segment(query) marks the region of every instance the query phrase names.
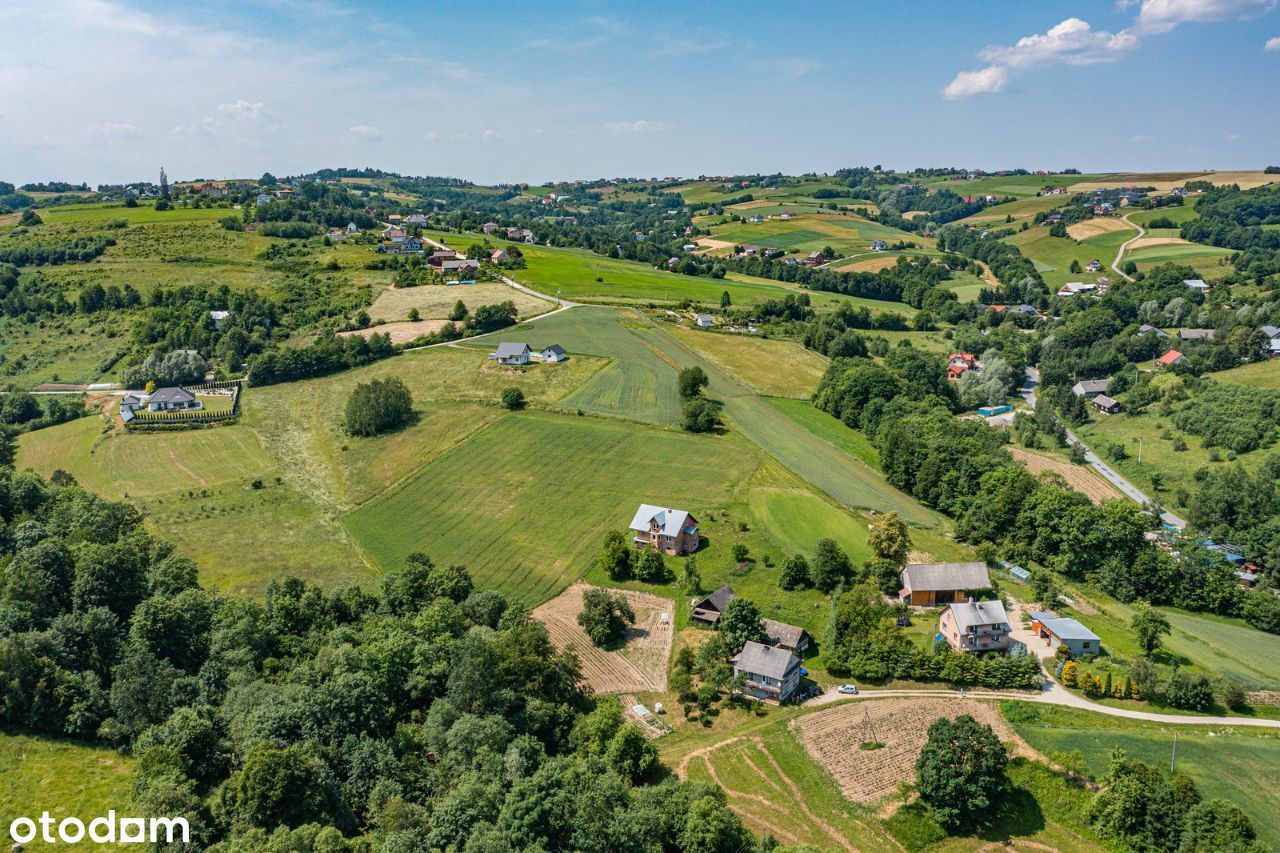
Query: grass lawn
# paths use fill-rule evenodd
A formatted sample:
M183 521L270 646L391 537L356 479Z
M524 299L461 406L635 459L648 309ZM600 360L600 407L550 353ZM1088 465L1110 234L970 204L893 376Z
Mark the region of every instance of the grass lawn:
M551 597L584 573L608 529L624 529L637 505L644 502L687 508L698 517L729 502L734 486L747 478L759 462L756 452L746 444L714 436L696 436L597 418L531 413L507 415L432 461L395 488L366 503L343 519L347 529L383 569L399 566L410 551L425 551L438 561L467 565L480 588L495 588L531 605ZM676 470L699 471L699 476L677 476ZM712 541L709 551L711 558L720 553Z
M1184 204L1179 206L1162 207L1149 210L1139 210L1129 214L1130 220L1145 227L1150 222L1155 219L1168 219L1180 226L1186 222L1196 219L1199 215L1192 204Z
M864 433L846 426L841 421L818 409L809 402L777 398L771 398L767 401L775 408L810 432L848 454L873 467L879 466L878 451Z
M1280 390L1280 361L1274 360L1260 360L1253 363L1225 371L1209 374L1215 380L1271 390Z
M1125 260L1133 260L1142 272L1147 272L1159 265L1172 262L1193 267L1197 273L1207 276L1221 276L1232 270L1227 260L1235 251L1196 243L1181 243L1141 247L1126 253Z
M105 817L111 808L128 817L131 801L130 760L110 749L81 744L74 741L0 733L0 824L7 840L9 823L19 815L38 821L44 811L59 820L65 817L77 817L87 825L92 818ZM26 847L31 851L62 849L81 850L101 849L101 845L88 842L72 845L57 843L50 845L37 841Z
M1273 731L1247 728L1175 726L1110 717L1086 711L1018 702L1003 702L1000 706L1018 734L1043 753L1079 751L1095 778L1105 774L1112 749L1119 747L1130 757L1168 768L1173 752L1173 738L1177 735L1177 768L1191 776L1204 798L1222 797L1236 804L1250 815L1261 838L1269 845L1280 846L1280 789L1263 781L1280 777L1280 740Z
M856 565L871 558L872 554L866 543L868 525L865 519L837 508L806 490L793 490L778 488L757 488L750 493L748 502L751 513L757 524L765 529L786 553L811 554L817 539L828 538L837 542Z
M932 240L848 214L804 214L788 220L776 218L757 223L747 222L730 222L712 229L712 238L737 244L752 243L805 252L821 251L829 245L841 256L857 254L868 251L870 242L877 239L892 243L900 240L913 241L919 246L932 249Z
M826 358L793 341L697 330L684 327L668 326L667 330L682 342L719 367L732 375L742 384L753 391L762 394L808 399L816 389L828 363Z
M137 207L130 208L121 203L105 202L65 205L40 210L39 214L46 224L75 223L98 224L121 219L133 224L193 222L215 222L227 216L241 214L229 206L216 208L193 208L178 204L167 211L155 211L154 202L139 202Z

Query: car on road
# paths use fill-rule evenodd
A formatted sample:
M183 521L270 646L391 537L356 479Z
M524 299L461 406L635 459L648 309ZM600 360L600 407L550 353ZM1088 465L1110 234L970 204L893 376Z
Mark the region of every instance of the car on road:
M838 693L849 695L857 695L859 691L858 687L853 684L842 684L837 689Z

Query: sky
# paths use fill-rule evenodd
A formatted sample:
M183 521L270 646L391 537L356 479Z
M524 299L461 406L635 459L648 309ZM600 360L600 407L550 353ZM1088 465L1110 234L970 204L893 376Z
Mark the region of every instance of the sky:
M175 180L297 174L325 167L374 167L407 174L461 177L483 183L629 177L826 172L857 165L1146 171L1257 168L1280 163L1280 17L1276 0L845 0L841 2L505 2L282 0L177 2L158 0L0 0L0 180L113 182L156 178L162 165Z

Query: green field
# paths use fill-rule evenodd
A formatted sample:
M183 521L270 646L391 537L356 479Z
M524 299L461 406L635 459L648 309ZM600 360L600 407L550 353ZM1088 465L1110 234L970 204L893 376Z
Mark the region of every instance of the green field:
M765 529L784 552L810 554L817 539L826 538L836 541L857 565L872 557L872 553L866 544L867 524L865 519L835 507L806 491L775 488L757 488L750 493L748 502L751 513L757 524Z
M841 421L818 409L808 402L788 399L771 398L767 401L774 407L807 430L846 453L873 467L879 467L878 451L864 433L846 426Z
M1252 819L1262 839L1272 846L1280 845L1280 790L1268 782L1280 777L1280 739L1274 731L1250 728L1171 726L1118 718L1072 709L1007 702L1001 706L1018 734L1041 753L1080 751L1093 776L1105 775L1112 748L1122 748L1128 756L1168 768L1172 757L1175 732L1177 737L1176 767L1192 777L1204 798L1220 797L1238 804Z
M1193 267L1202 276L1222 276L1232 269L1226 261L1236 251L1201 244L1183 243L1141 247L1126 253L1125 260L1133 260L1141 271L1147 272L1154 267L1170 262Z
M472 311L481 306L511 301L516 305L520 318L525 319L551 310L555 305L500 283L478 283L473 285L446 286L440 285L426 285L408 288L387 287L379 293L368 311L372 321L376 323L403 321L408 319L409 310L417 309L420 319L447 319L456 302L460 300Z
M1130 220L1145 227L1152 219L1168 219L1179 225L1197 218L1198 214L1192 204L1184 204L1179 206L1162 207L1149 210L1139 210L1129 214Z
M1280 390L1280 360L1262 360L1230 370L1209 374L1210 377L1216 380L1265 389Z
M128 813L131 800L130 761L113 750L64 740L0 733L0 829L7 841L11 821L20 815L38 821L45 810L54 818L77 817L85 823L114 809L123 816L135 816ZM50 845L38 840L25 848L30 851L102 849L101 845L90 843L67 845L60 842Z
M1110 232L1090 237L1078 243L1070 238L1051 237L1043 229L1031 229L1006 238L1007 242L1016 245L1035 265L1047 284L1055 290L1068 282L1092 282L1100 275L1115 276L1109 267L1121 245L1137 231L1123 230ZM1070 273L1070 265L1073 260L1078 261L1082 269L1093 258L1099 259L1105 268L1099 273Z
M500 339L512 339L527 331L546 343L559 342L571 355L583 353L610 359L609 363L580 385L558 400L556 405L568 410L610 415L673 427L679 423L680 404L674 367L632 330L651 323L636 314L603 307L580 307L536 322L501 335Z
M343 519L348 530L384 569L399 566L410 551L425 551L438 561L467 565L480 588L495 588L531 605L551 597L584 573L607 530L626 527L637 505L644 502L687 508L696 515L729 503L734 487L754 471L758 457L750 447L718 437L698 436L601 419L547 414L508 415L420 469L401 485L367 503Z
M1280 636L1256 630L1241 621L1161 607L1173 631L1163 640L1164 648L1154 656L1158 662L1185 667L1213 676L1224 676L1238 679L1250 690L1280 690ZM1089 598L1096 605L1097 613L1073 615L1101 637L1104 650L1110 655L1124 659L1133 659L1141 654L1130 626L1132 607L1091 591Z
M667 330L683 343L737 379L740 383L756 393L785 397L810 398L828 365L828 359L795 342L778 339L767 339L756 336L721 333L671 326Z
M758 223L746 222L730 222L712 229L712 238L738 244L750 243L794 250L804 253L819 251L830 245L839 256L867 253L872 240L881 239L887 242L914 241L919 247L932 248L933 240L851 215L829 214L802 215L790 220L775 218Z
M928 179L921 182L931 190L948 189L962 196L985 195L989 194L999 196L1032 197L1046 187L1061 186L1071 187L1078 183L1094 182L1105 179L1106 175L1057 175L1022 175L986 176L970 180L954 180L946 178ZM1064 200L1064 196L1054 196L1055 199Z

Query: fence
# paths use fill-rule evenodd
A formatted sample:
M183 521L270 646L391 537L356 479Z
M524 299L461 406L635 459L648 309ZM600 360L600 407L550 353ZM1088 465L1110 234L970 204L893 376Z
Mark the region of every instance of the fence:
M240 394L243 386L243 380L230 380L183 386L194 394L203 393L208 396L231 396L231 407L225 412L211 412L203 408L154 412L138 409L122 417L125 428L131 430L161 429L211 425L236 419L239 415Z

